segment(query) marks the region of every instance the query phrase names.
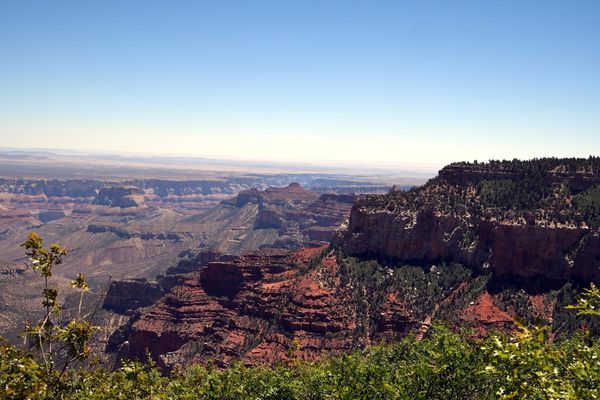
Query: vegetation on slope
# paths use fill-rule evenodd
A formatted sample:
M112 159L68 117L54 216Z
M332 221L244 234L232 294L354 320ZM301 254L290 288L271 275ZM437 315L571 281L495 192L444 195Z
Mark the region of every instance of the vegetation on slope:
M295 359L272 367L260 366L249 367L238 364L224 371L211 365L193 367L164 377L152 363L125 362L117 370L108 370L97 362L87 360L90 325L79 313L74 320L62 320L57 304L58 294L49 283L52 267L59 263L65 252L58 244L46 249L37 235L32 235L25 244L34 267L41 273L47 283L44 292L45 311L41 323L29 328L26 333L31 345L28 351L0 341L0 399L301 399L591 399L600 397L600 341L584 331L553 342L546 328L527 328L521 325L515 335L495 333L477 341L438 325L423 340L410 336L391 344L382 343L351 354L332 357L326 356L319 362L305 362ZM365 293L378 290L386 279L391 280L391 285L406 288L402 283L441 287L428 294L434 297L440 295L463 278L464 271L436 274L452 267L443 266L433 275L426 277L426 272L415 268L389 273L374 264L367 268L359 268L360 263L349 260L345 266L345 276ZM600 314L600 292L593 284L572 307L581 315L596 317ZM72 285L82 292L87 288L81 275ZM424 284L432 278L440 285ZM75 324L84 325L86 329L74 329ZM365 271L375 278L368 280L364 275ZM415 298L415 305L424 300ZM290 355L298 350L291 348Z
M412 336L394 344L374 346L352 354L329 358L317 363L293 362L275 367L248 367L237 365L226 370L199 366L165 377L152 365L130 362L112 372L99 366L70 370L63 376L49 375L32 355L6 344L0 346L0 397L15 399L308 399L542 399L590 399L600 397L600 342L581 334L559 343L548 343L543 330L522 329L517 336L493 335L482 341L472 341L437 326L431 335L419 342Z
M391 211L414 212L421 210L432 210L447 215L460 215L471 220L476 225L479 219L494 219L500 221L526 221L522 218L544 225L566 224L574 226L584 225L594 228L600 227L600 185L587 187L582 191L573 189L569 184L569 179L584 178L597 183L600 175L600 157L566 159L550 158L528 160L498 161L491 160L487 163L454 163L440 172L440 176L432 179L425 185L403 192L395 191L383 196L371 196L362 200L359 204L368 203Z
M573 197L573 203L576 209L582 214L585 221L588 221L589 225L593 227L600 227L600 184L578 194Z
M503 171L516 173L524 177L527 176L537 175L552 171L561 173L570 174L580 173L584 172L589 173L600 173L600 157L595 156L591 156L587 158L562 158L552 157L536 158L529 160L521 160L517 159L509 160L491 160L487 163L469 162L456 162L449 165L454 166L458 166L474 168L484 171Z

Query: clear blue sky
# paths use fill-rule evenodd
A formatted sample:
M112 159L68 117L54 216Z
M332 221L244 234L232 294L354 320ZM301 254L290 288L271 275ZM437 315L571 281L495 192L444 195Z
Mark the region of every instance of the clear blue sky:
M319 160L397 164L405 162L443 163L453 160L546 156L584 156L600 153L600 1L325 1L48 1L0 0L0 147L45 147L278 160Z

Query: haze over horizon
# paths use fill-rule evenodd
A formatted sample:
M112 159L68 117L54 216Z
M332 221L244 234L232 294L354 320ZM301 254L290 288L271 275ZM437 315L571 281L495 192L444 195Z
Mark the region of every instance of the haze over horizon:
M186 155L228 159L394 165L404 163L442 164L458 160L577 156L586 157L600 149L600 7L599 1L453 2L286 2L228 3L112 1L98 3L18 1L0 3L0 134L4 148L58 148L93 151Z

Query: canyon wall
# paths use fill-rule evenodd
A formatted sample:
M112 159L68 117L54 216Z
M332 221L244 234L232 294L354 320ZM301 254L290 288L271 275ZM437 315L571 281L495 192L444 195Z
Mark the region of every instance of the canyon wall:
M573 227L551 227L511 223L502 223L484 220L475 222L458 216L438 215L432 211L423 210L410 215L401 215L373 206L367 201L355 206L351 211L350 224L344 238L343 248L348 255L355 256L385 258L414 263L459 262L481 271L489 269L497 276L510 275L523 278L540 277L563 280L574 279L600 282L600 246L598 242L599 231L587 228Z
M536 277L558 280L600 281L600 247L598 243L600 228L595 225L589 210L581 211L574 206L574 195L600 185L600 174L591 167L567 173L564 166L547 171L525 163L524 172L508 162L499 165L467 164L453 164L443 168L437 179L425 186L407 193L398 192L362 197L352 209L348 229L336 242L350 256L386 258L406 262L426 263L447 261L461 263L481 272L488 270L498 277L509 276L525 279ZM518 209L516 205L490 205L480 198L478 184L485 181L495 184L499 180L511 180L517 195L531 196L525 199L530 208ZM535 200L536 190L547 197ZM499 184L495 190L500 192L506 188ZM533 189L521 189L519 185L529 185ZM493 198L496 193L488 191L487 195Z
M437 319L454 328L469 327L473 335L482 336L491 330L512 331L517 320L550 326L553 334L583 327L566 306L574 301L579 285L600 280L600 232L589 216L574 208L565 210L574 202L570 187L576 192L589 189L597 176L593 173L571 179L558 169L552 173L562 178L542 179L544 198L538 203L544 207L533 209L490 206L481 199L476 184L482 180L521 179L504 171L467 168L463 171L452 165L427 185L407 192L394 190L387 194L356 197L323 196L303 202L304 193L297 187L277 190L267 193L249 190L222 205L229 207L255 205L259 215L254 224L282 231L294 225L308 235L321 235L319 223L328 228L329 219L339 221L345 210L351 208L349 222L336 231L331 245L297 251L259 251L228 257L211 252L183 262L159 279L165 294L133 319L126 334L119 334L121 348L126 345L128 357L144 358L147 352L165 369L211 360L224 367L237 360L247 364L272 363L294 359L313 360L327 353L339 353L361 348L375 341L396 340L411 332L422 338Z

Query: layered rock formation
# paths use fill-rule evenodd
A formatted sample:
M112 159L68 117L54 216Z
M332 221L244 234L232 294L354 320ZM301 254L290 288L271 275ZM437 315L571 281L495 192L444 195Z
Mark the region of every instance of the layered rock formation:
M246 243L257 243L257 239L262 237L263 243L251 247L270 248L295 249L304 246L318 246L330 240L337 229L348 217L354 200L357 196L328 194L319 195L302 187L295 182L283 188L270 188L264 191L252 190L243 191L233 199L224 201L210 213L227 213L236 212L246 215L248 223L252 223L251 231L243 231L235 227L236 236L227 241L222 241L214 248L222 253L230 253L239 254L250 249Z
M21 207L30 211L52 207L59 209L68 208L74 205L89 204L94 200L102 189L113 187L134 187L143 191L143 200L147 205L164 207L190 214L194 214L208 209L216 205L222 200L229 199L243 191L248 190L250 194L273 187L283 187L298 179L314 193L385 193L390 187L377 182L344 180L329 178L324 178L325 174L305 174L251 175L247 176L232 174L228 178L217 177L210 179L182 180L170 179L126 179L118 181L112 180L103 181L86 179L76 180L9 178L0 178L0 202L15 207ZM276 195L276 188L271 195ZM239 201L245 201L242 196Z
M91 180L59 180L57 179L51 180L31 179L19 178L0 178L0 193L18 194L34 196L83 198L93 198L104 185L101 181Z
M421 263L442 262L459 262L482 272L489 269L495 276L510 276L526 279L537 277L560 280L600 281L600 247L598 243L599 230L589 212L574 206L574 194L593 187L600 179L600 172L584 164L583 171L568 175L552 162L553 169L549 171L539 170L534 189L521 189L519 185L531 184L531 176L523 173L517 168L510 170L503 163L496 169L487 165L452 165L441 170L438 180L407 193L395 192L379 196L369 196L359 201L352 210L348 229L341 243L348 255L369 256ZM487 202L487 198L511 195L505 192L507 187L518 196L524 192L532 198L508 207ZM518 204L531 204L527 209L519 209ZM498 181L511 181L511 187ZM536 189L541 199L536 199Z
M66 261L56 272L70 280L79 272L86 274L92 283L104 293L110 275L116 280L126 280L122 284L115 282L110 286L107 308L113 311L124 312L149 305L148 299L153 298L136 294L140 291L153 292L156 288L142 289L145 284L130 279L152 279L177 264L179 259L213 251L236 254L260 248L278 248L297 249L302 246L315 247L327 242L337 228L349 215L353 196L343 195L338 202L336 195L320 195L307 190L298 185L291 185L267 190L250 190L205 212L193 214L141 203L148 197L138 188L120 186L100 189L94 204L61 203L53 209L45 202L38 203L39 212L19 211L9 208L0 208L0 252L2 259L10 264L22 263L24 250L19 246L33 229L48 243L59 242L70 251ZM266 224L264 219L270 211L275 215L277 226ZM0 284L11 285L12 277L0 277ZM18 332L21 326L10 323L6 328ZM22 288L23 294L31 289L26 281ZM0 329L0 334L13 337L12 333Z
M514 319L543 321L552 325L555 317L564 311L564 305L556 302L561 290L532 295L509 288L486 289L489 277L470 274L466 268L457 266L431 267L426 271L419 267L397 266L392 268L348 258L322 247L298 252L264 251L236 257L211 257L173 272L179 274L162 276L159 281L167 293L149 307L141 310L125 328L118 331L110 340L110 348L122 357L144 359L148 352L165 371L177 366L213 361L224 368L236 359L248 364L270 364L291 359L315 360L326 353L340 353L363 347L374 341L396 340L411 332L423 337L435 320L443 320L454 326L470 326L478 337L490 330L511 330L515 328Z
M129 357L143 358L147 350L165 367L177 364L204 361L208 356L227 366L232 360L241 359L248 363L264 363L286 358L315 359L325 349L335 352L346 351L356 347L362 339L356 333L356 312L348 301L349 293L336 287L332 282L326 284L324 274L335 276L336 262L334 256L327 256L315 267L303 272L312 257L324 249L320 248L298 253L280 252L262 252L234 258L228 261L214 261L200 267L200 271L188 274L184 280L132 324L129 338Z
M366 201L356 206L352 211L344 248L349 255L387 257L402 261L425 263L448 261L460 262L482 271L488 269L498 276L509 275L527 278L539 276L548 278L567 280L573 277L584 281L600 280L600 265L597 260L600 255L597 230L573 227L549 227L484 220L477 221L465 216L443 215L430 210L418 211L409 216L400 216Z
M152 278L175 263L180 253L190 250L195 253L214 249L220 252L237 254L262 247L285 247L295 249L304 246L317 246L327 241L342 222L348 217L353 196L346 195L339 197L344 201L336 201L336 195L319 195L294 184L287 187L244 191L239 195L203 213L190 215L161 207L144 205L143 191L135 187L113 186L100 189L92 205L72 204L68 208L48 210L44 208L36 213L0 209L0 219L8 221L0 228L0 250L5 261L14 262L23 256L19 245L31 230L35 230L47 240L64 244L70 251L70 261L64 268L65 273L71 272L70 265L95 278L102 279L112 275L116 278ZM268 223L269 212L275 220Z
M556 331L575 329L580 325L564 307L573 300L578 284L599 281L600 234L595 223L595 198L588 185L596 179L597 170L594 158L583 179L569 175L551 160L552 174L535 164L523 166L541 171L533 176L486 165L476 172L469 166L461 173L454 165L423 187L406 192L395 190L386 195L363 197L353 206L348 226L335 235L333 250L312 249L300 252L256 252L234 257L209 254L172 270L173 275L161 278L168 285L167 294L139 315L122 338L128 345L129 357L143 358L147 350L166 370L176 365L219 360L224 367L234 360L252 363L269 363L294 357L313 360L324 351L336 353L364 346L375 340L394 340L412 331L422 338L435 320L443 320L453 326L471 326L474 335L482 335L491 330L513 330L515 319L549 325ZM331 198L326 196L290 212L285 204L280 208L270 206L255 192L245 192L236 202L259 205L268 212L260 223L282 227L296 215L326 208ZM505 207L497 204L508 196L518 199ZM532 189L524 189L518 185L531 185ZM585 166L585 159L576 162Z

